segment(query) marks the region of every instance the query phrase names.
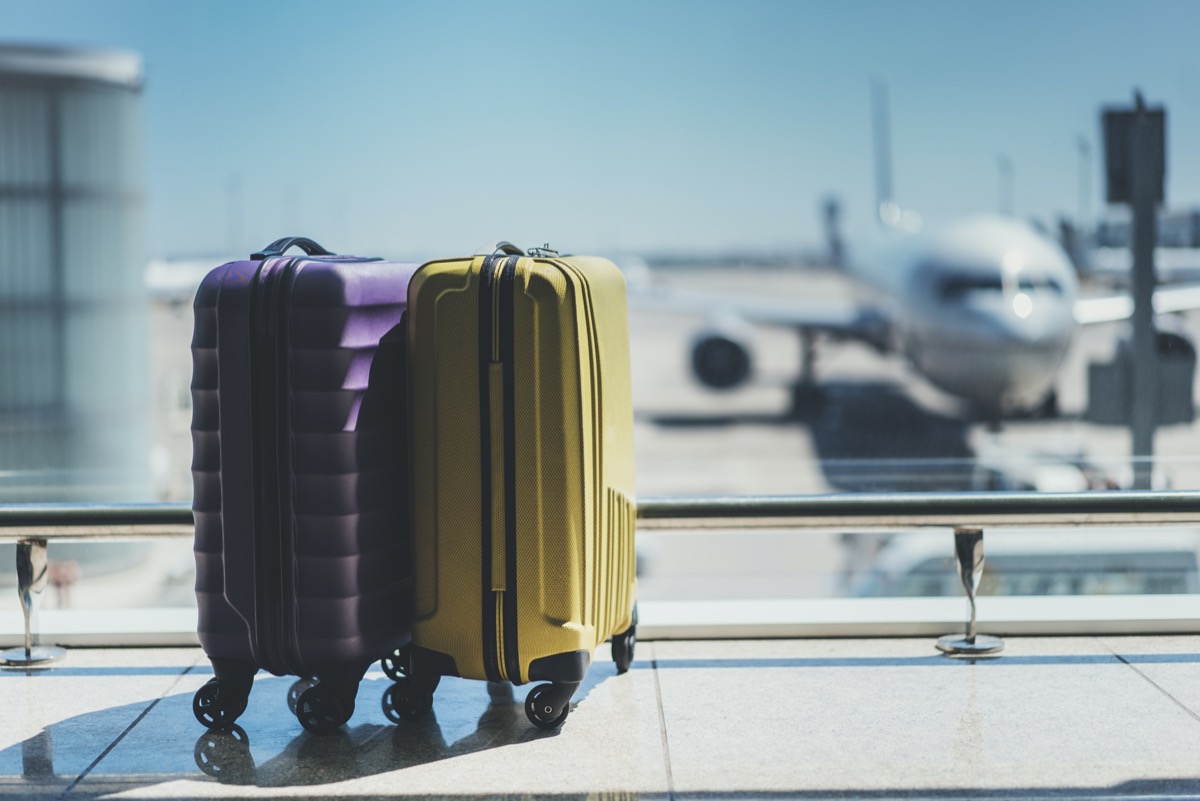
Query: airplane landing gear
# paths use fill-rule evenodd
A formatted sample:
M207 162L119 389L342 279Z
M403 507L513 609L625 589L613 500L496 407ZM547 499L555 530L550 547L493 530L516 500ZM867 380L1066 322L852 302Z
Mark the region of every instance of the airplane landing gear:
M813 332L807 329L800 329L800 351L801 359L799 379L791 388L791 399L790 416L796 419L804 419L814 416L821 410L824 399L824 392L815 380L815 348Z
M1060 413L1057 390L1051 389L1036 408L1035 417L1046 419L1054 419L1058 417Z

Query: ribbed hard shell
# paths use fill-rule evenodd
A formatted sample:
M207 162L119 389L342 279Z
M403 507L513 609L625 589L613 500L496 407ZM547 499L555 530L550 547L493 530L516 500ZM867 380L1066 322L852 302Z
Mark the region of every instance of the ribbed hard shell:
M633 430L626 298L623 278L615 266L603 259L573 257L569 259L519 259L513 300L516 473L508 477L497 463L491 467L491 483L516 481L518 649L521 676L505 676L516 684L529 680L529 663L549 656L586 651L630 626L635 592ZM482 561L491 556L494 583L502 583L504 558L497 533L492 554L484 555L481 543L481 441L478 317L481 258L427 263L410 284L408 323L415 579L414 644L453 657L459 675L484 679ZM497 399L488 400L495 421Z
M404 359L401 320L414 264L327 259L300 261L286 301L291 324L277 335L286 338L287 385L285 423L290 454L286 477L292 502L284 517L293 539L283 566L294 579L295 652L287 655L287 664L276 664L255 649L255 535L251 473L252 435L249 363L251 280L261 263L244 261L222 265L207 276L196 295L193 343L193 459L196 578L200 641L209 657L245 660L277 673L372 661L408 641L411 588L404 426Z

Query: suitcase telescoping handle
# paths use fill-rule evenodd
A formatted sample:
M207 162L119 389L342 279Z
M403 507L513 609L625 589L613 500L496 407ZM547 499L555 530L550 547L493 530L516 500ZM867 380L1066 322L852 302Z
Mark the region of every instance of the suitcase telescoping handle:
M253 253L250 258L254 261L261 261L270 257L281 256L292 247L300 247L308 256L328 256L335 255L311 239L304 237L285 237L274 241L260 252Z
M522 249L511 243L506 241L497 241L487 244L477 249L474 255L479 256L490 256L496 254L513 255L522 256L526 255Z

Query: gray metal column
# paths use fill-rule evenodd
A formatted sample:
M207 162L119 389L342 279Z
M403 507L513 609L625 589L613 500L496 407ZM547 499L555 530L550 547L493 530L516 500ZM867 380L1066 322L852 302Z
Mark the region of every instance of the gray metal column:
M1131 383L1129 421L1131 432L1135 489L1150 489L1152 484L1154 435L1159 413L1159 369L1153 305L1155 282L1153 258L1156 241L1156 205L1164 200L1165 150L1165 112L1162 108L1148 109L1140 93L1136 91L1134 109L1106 109L1102 116L1105 145L1107 202L1129 204L1132 212L1132 236L1133 354L1128 379Z
M1158 361L1154 323L1153 298L1155 285L1154 250L1156 239L1156 183L1150 167L1154 162L1156 142L1148 123L1144 101L1139 93L1136 99L1136 113L1132 130L1130 179L1132 186L1132 284L1134 307L1132 322L1134 347L1131 428L1135 489L1150 489L1152 485L1154 438L1157 421L1158 393Z

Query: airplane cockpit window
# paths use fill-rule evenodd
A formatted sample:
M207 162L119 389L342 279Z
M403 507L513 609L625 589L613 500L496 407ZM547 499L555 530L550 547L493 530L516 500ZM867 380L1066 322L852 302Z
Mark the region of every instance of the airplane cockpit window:
M943 301L950 303L960 302L970 293L997 293L1005 290L1004 279L998 274L964 274L944 276L938 280L938 294ZM1063 289L1061 282L1052 277L1035 277L1022 273L1012 284L1012 288L1024 292L1032 292L1042 290L1062 295Z
M989 293L1002 291L1003 285L1000 275L977 274L946 276L939 281L939 293L942 299L949 302L956 302L961 300L970 293L984 292Z
M1040 277L1036 278L1025 275L1021 275L1018 281L1018 288L1022 291L1046 290L1058 294L1062 294L1063 289L1061 283L1057 280L1051 277Z

